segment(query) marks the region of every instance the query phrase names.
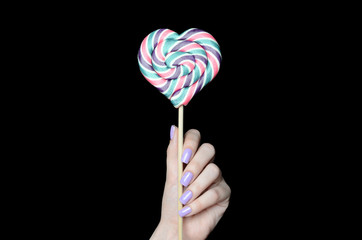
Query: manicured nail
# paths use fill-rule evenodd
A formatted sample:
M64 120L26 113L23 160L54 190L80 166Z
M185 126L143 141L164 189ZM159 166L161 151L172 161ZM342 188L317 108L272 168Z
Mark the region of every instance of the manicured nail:
M182 217L183 217L189 214L190 212L191 214L191 208L188 206L183 208L179 211L179 215Z
M172 125L170 131L170 139L172 140L174 135L175 127L176 126Z
M184 192L180 198L180 202L184 205L188 203L187 202L191 199L193 195L191 191L190 190L186 190L188 191Z
M190 183L193 177L193 174L190 172L186 172L181 179L180 182L183 186L187 187Z
M192 156L192 153L191 149L187 148L188 149L185 149L181 158L182 162L186 164L188 164L190 160L191 154Z

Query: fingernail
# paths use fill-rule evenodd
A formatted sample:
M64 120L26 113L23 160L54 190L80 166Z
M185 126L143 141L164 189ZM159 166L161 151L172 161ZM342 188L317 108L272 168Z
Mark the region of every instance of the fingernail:
M172 125L170 131L170 139L172 140L174 136L175 127L176 126Z
M181 179L180 182L183 186L187 187L190 183L193 177L193 174L190 172L186 172Z
M184 205L188 203L187 202L191 199L193 195L191 191L190 190L186 190L188 191L184 192L180 198L180 202Z
M187 148L188 149L185 149L181 158L182 162L186 164L188 164L190 160L191 154L192 156L192 153L191 149Z
M179 215L182 217L183 217L189 214L190 212L191 214L191 208L188 206L183 208L179 211Z

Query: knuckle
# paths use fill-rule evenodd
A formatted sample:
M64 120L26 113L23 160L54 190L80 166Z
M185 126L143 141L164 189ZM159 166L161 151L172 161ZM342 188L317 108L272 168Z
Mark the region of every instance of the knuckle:
M229 185L226 184L226 188L227 196L230 197L231 193L231 189Z
M200 194L202 191L203 190L201 186L197 184L193 184L192 188L191 186L189 190L193 193L196 194Z
M224 180L225 187L228 193L228 195L231 195L231 188Z
M193 161L192 164L191 166L190 164L190 168L191 168L196 172L198 173L201 172L204 166L201 162L197 161Z
M170 155L172 153L170 145L169 145L166 150L166 155Z
M189 135L193 136L197 138L200 138L201 135L199 131L195 129L191 129L187 131L185 135Z
M215 148L212 144L208 143L203 143L201 147L205 149L206 151L210 153L210 155L213 155L211 156L215 155Z
M210 196L211 194L210 198L216 200L220 199L221 194L215 187L215 189L211 189L209 190L210 192Z
M198 199L196 200L192 203L192 207L191 208L195 211L199 211L204 208L203 207L202 201L201 203Z
M209 171L213 173L215 176L220 177L221 175L221 171L219 167L214 163L209 163L208 165Z

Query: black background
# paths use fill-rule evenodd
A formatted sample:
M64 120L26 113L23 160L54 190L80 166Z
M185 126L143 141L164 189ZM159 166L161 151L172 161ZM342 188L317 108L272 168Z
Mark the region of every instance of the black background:
M307 236L316 228L320 212L310 213L311 205L317 205L313 194L305 194L317 167L313 152L318 146L319 133L315 131L319 123L314 114L321 110L320 105L309 108L318 88L311 73L315 67L315 62L308 60L309 53L314 46L312 32L306 33L304 20L292 18L293 13L281 16L268 12L224 11L224 18L181 21L159 18L132 20L125 16L126 10L121 13L83 10L81 14L77 11L68 15L58 14L59 18L45 24L42 17L40 31L43 37L38 41L40 64L39 79L32 97L36 102L27 103L32 113L28 115L35 123L30 125L32 133L39 139L29 151L45 161L38 162L41 173L33 193L36 200L41 193L47 197L37 202L42 210L40 227L49 230L49 236L80 236L115 237L134 236L130 239L148 239L157 225L160 217L161 201L166 168L165 160L171 124L177 125L177 111L168 100L143 78L138 68L137 55L142 39L157 28L168 28L179 33L193 27L202 29L212 34L220 45L222 56L221 68L215 79L185 106L184 129L197 128L201 133L203 142L209 142L216 147L216 163L221 169L225 179L232 191L230 206L209 239L251 239L265 236L286 237Z

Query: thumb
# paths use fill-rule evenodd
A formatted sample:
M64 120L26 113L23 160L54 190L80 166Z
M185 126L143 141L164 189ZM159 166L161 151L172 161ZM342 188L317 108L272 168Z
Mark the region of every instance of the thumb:
M176 126L172 125L170 132L170 141L167 150L167 157L166 159L167 165L166 182L170 184L176 183L177 179L177 166L178 168L177 161L178 157L177 155L178 149L177 145L178 133L178 129Z

